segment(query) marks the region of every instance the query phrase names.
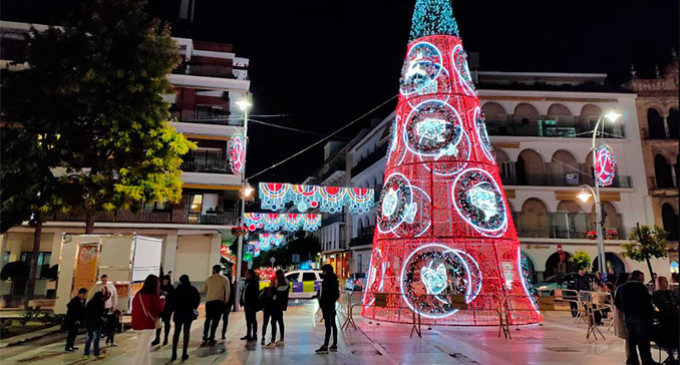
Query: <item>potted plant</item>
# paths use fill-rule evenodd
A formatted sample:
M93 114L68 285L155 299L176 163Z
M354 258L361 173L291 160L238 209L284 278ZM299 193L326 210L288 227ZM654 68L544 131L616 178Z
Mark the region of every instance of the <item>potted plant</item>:
M614 229L608 229L606 232L606 238L609 239L618 239L618 231Z
M592 230L587 232L587 238L593 240L597 238L597 234L596 231Z
M588 253L583 250L578 250L567 260L575 266L578 271L582 269L586 271L591 267L591 262L592 262L591 258Z

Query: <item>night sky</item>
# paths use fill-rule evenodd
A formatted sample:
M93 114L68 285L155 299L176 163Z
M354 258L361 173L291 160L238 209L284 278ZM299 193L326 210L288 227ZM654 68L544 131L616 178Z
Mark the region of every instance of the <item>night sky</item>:
M406 48L414 0L370 1L257 1L198 1L191 37L197 40L233 43L236 55L250 59L251 89L254 95L254 114L290 114L283 118L257 118L268 122L320 133L329 133L397 94L399 74ZM664 66L670 60L672 47L678 49L680 8L678 0L618 0L563 1L453 0L453 8L467 52L480 52L480 70L495 71L608 73L611 85L627 81L630 64L634 62L640 77L653 76L654 65ZM247 176L255 173L317 141L318 135L289 132L251 124ZM61 0L2 0L0 18L4 20L57 23L76 2ZM299 182L319 166L323 157L321 148L316 148L254 181ZM175 19L177 1L152 1L148 9L152 15L170 21ZM372 116L382 118L394 109L396 100ZM371 124L370 117L341 136L351 137L359 127Z

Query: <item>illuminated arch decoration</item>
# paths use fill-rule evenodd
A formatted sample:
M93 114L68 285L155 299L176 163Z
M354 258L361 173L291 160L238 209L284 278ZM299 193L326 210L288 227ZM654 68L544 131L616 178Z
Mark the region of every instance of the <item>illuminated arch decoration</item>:
M321 225L321 214L288 214L266 213L245 213L243 218L244 224L251 232L258 230L273 232L283 231L292 232L300 230L311 232L318 230Z
M245 165L246 155L246 137L239 133L234 133L228 143L227 148L228 159L230 168L232 174L238 175L242 173L244 169Z
M596 164L595 162L595 173L598 185L604 187L612 185L614 181L616 168L616 160L611 147L606 144L600 144L595 151Z
M355 214L363 214L368 212L372 207L374 203L374 190L367 188L334 187L311 185L302 185L279 183L259 183L259 194L262 208L275 211L284 209L288 203L293 203L299 212L303 213L310 209L317 209L321 212L328 213L338 213L342 211L343 207L348 207L349 212Z
M410 37L399 87L399 98L392 127L384 183L377 206L378 214L366 289L363 299L362 316L375 320L410 323L412 309L422 314L423 323L430 325L499 325L498 311L502 305L507 312L509 323L514 325L540 322L541 317L530 294L530 284L523 276L517 233L512 220L477 95L449 0L416 0ZM375 293L387 293L388 308L375 307ZM452 298L455 294L462 295L467 303L467 310L457 310Z

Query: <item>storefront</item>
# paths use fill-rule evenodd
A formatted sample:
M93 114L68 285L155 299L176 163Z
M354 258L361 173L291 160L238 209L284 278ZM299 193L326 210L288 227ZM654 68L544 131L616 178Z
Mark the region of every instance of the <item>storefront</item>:
M334 269L334 271L339 278L344 279L348 277L350 273L351 269L351 251L329 251L321 254L321 265L330 264Z

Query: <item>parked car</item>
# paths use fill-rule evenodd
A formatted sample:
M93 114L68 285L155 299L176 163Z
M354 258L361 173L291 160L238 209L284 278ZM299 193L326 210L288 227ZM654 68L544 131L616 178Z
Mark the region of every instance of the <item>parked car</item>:
M555 289L569 289L574 287L574 282L577 275L578 277L578 273L574 272L563 274L556 274L549 277L543 281L535 284L534 286L538 292L542 296L549 295L553 295ZM589 273L585 275L591 283L594 275Z
M345 283L345 289L352 291L363 291L363 289L366 285L366 273L361 272L351 274L346 280Z
M313 298L317 296L321 285L321 270L299 270L290 272L285 275L286 279L290 282L291 287L289 297L289 299L298 298Z

